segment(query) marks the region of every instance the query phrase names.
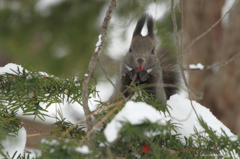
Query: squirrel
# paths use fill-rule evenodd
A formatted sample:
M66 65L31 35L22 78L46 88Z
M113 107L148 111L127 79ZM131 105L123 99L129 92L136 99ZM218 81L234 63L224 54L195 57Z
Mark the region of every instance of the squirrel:
M138 21L135 29L133 33L131 44L129 50L123 59L120 66L117 82L116 86L121 93L129 86L133 79L137 86L141 84L146 84L146 88L143 88L147 93L152 94L154 98L163 104L174 94L178 91L178 87L164 87L163 84L180 84L180 74L176 60L169 58L170 52L162 51L158 52L157 53L155 49L156 43L154 31L154 23L153 19L150 15L144 14ZM148 34L142 37L141 32L146 20L147 20L147 26ZM130 98L135 93L130 89L124 93L124 96ZM111 97L112 98L116 97L120 93L115 90ZM148 88L147 84L152 84Z

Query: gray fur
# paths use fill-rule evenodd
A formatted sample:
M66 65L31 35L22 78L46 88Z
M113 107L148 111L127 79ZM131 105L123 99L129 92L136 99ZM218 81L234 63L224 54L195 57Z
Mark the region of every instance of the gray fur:
M134 76L137 75L135 82L136 85L143 84L156 84L155 86L149 87L144 88L146 91L154 96L157 101L158 99L160 103L165 103L168 98L179 90L177 88L167 87L161 87L162 83L171 84L178 84L180 80L180 76L176 61L177 60L169 60L168 56L169 53L162 51L157 53L155 49L156 42L155 39L153 20L151 16L144 14L139 20L134 31L131 44L129 51L126 55L121 63L117 81L117 87L122 93L126 88L126 86L129 86ZM143 37L141 34L142 29L146 20L147 20L148 35ZM124 97L129 97L134 94L130 89L124 93ZM114 91L111 97L112 98L118 95L118 91ZM139 70L140 64L143 70Z

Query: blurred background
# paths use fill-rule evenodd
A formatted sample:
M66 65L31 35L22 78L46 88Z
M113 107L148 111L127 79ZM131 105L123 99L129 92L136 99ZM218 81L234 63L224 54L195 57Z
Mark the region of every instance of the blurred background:
M62 78L70 78L73 76L81 76L86 72L89 61L95 49L101 25L110 1L108 0L0 0L0 68L9 63L13 63L25 65L26 69L40 71L44 71ZM137 19L146 11L153 16L156 21L155 28L157 36L158 46L160 48L168 47L175 53L175 46L169 0L135 0L121 1L119 0L107 33L106 44L102 53L100 59L108 74L114 79L121 59L129 49L132 33L136 24ZM240 59L238 58L229 64L223 67L215 67L211 69L200 71L188 71L190 85L195 89L204 93L203 99L198 102L207 107L212 111L215 116L231 129L233 133L240 135L240 107L239 103L240 95ZM184 53L184 60L186 69L191 64L201 63L205 66L228 60L236 54L240 52L240 2L238 2L235 7L227 17ZM183 45L185 49L191 42L194 39L204 32L225 14L232 6L235 0L184 0L184 22L183 26L184 32ZM104 75L97 65L94 75L99 81L107 81ZM178 24L178 28L181 28L180 21L180 14L182 13L177 0L176 13Z
M0 65L2 66L9 62L13 62L23 65L28 69L33 68L37 70L45 71L53 75L70 78L75 75L82 76L86 71L90 58L93 54L102 22L109 4L108 0L55 0L2 0L0 3L0 18L1 22L0 31ZM109 66L113 67L105 67L112 76L117 71L117 64L122 56L126 53L130 44L131 37L136 21L143 12L150 11L156 19L162 19L156 22L163 25L156 25L158 29L159 38L161 38L161 44L173 46L171 20L168 13L165 17L164 15L167 11L167 3L160 1L158 5L151 0L141 2L134 0L129 1L119 1L108 31L108 36L106 42L106 46L101 57L102 63L108 62ZM95 71L95 76L101 76L102 72ZM151 11L157 7L156 14Z

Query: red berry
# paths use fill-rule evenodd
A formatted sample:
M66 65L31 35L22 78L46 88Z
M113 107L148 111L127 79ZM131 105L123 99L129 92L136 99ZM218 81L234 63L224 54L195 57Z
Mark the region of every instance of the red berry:
M149 151L148 145L146 144L145 143L142 147L142 150L144 153L148 153Z

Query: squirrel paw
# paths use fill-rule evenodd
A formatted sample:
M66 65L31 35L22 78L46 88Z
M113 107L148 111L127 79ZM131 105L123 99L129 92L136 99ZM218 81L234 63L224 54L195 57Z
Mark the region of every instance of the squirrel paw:
M139 81L142 82L146 81L149 77L149 75L147 71L145 70L143 70L139 72L138 75Z
M135 76L136 75L137 75L136 71L134 69L132 70L128 73L130 79L133 80ZM135 81L137 78L136 76Z

